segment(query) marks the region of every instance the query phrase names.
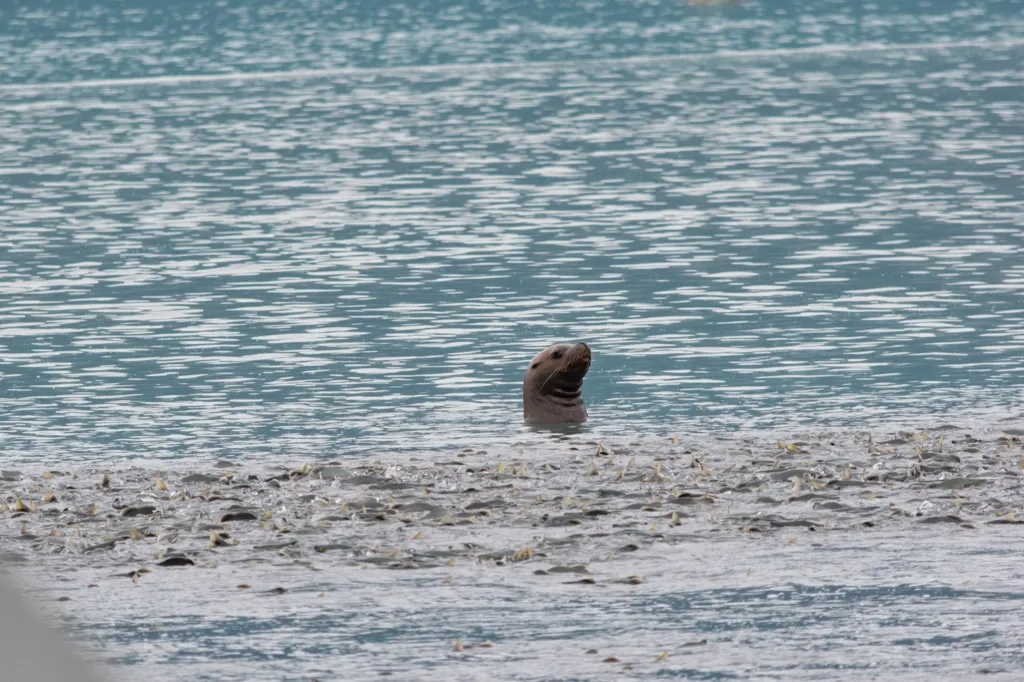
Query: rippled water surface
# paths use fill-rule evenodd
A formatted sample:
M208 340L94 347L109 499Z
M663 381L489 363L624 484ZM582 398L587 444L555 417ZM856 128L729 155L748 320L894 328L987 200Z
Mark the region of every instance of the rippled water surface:
M1020 1L694 3L677 0L337 2L260 0L44 2L0 7L0 427L3 531L33 565L43 594L59 581L73 597L60 611L102 641L112 659L153 679L336 679L392 673L400 679L491 679L501 663L508 679L731 679L959 679L1020 669L1019 570L1002 549L1017 547L1024 333L1024 19ZM440 461L469 451L481 460L457 476L535 472L542 461L576 466L544 504L569 509L591 475L585 456L596 441L666 446L674 434L690 439L678 480L719 498L694 536L641 547L619 570L649 576L644 584L571 586L471 555L446 572L316 563L316 549L283 549L252 572L211 559L180 574L157 570L157 559L176 547L157 517L91 555L76 524L101 537L122 531L124 506L155 500L193 513L178 542L206 553L210 490L101 487L102 505L83 498L97 483L56 483L42 468L178 467L256 467L324 460ZM592 422L558 447L521 426L520 384L529 358L552 341L590 342L595 359L584 390ZM871 482L860 495L889 526L872 531L820 508L821 531L746 527L727 502L743 466L777 489L769 499L744 479L751 507L796 504L781 489ZM299 524L291 500L267 506L266 533L349 533L373 555L417 547L397 520L379 537L345 517ZM771 439L704 472L713 433L818 432L814 454ZM880 474L867 429L899 435L900 464ZM492 533L538 547L554 532L509 522ZM915 427L940 425L960 440L955 454ZM643 498L664 475L654 459L631 493ZM237 590L243 579L262 589L288 585L288 600ZM520 481L494 487L527 507ZM456 637L496 647L452 653ZM925 514L941 507L936 525L902 522ZM155 569L135 585L123 575L142 566ZM318 514L339 499L302 499ZM947 480L976 476L969 496Z
M7 61L0 113L3 232L0 236L0 423L9 447L28 457L75 457L292 454L334 456L353 450L443 446L499 440L518 430L520 377L531 354L557 339L586 339L596 354L586 387L595 431L642 433L803 423L863 423L945 413L1018 414L1024 337L1022 47L1024 22L1009 2L982 13L960 2L930 17L864 5L702 8L602 3L589 17L528 5L331 9L266 2L205 9L186 2L153 11L101 4L88 11L8 10ZM231 69L249 76L208 79Z

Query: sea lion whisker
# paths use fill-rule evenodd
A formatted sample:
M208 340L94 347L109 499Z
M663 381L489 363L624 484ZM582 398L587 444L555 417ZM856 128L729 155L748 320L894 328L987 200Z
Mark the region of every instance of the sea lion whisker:
M559 374L564 373L565 369L565 365L564 367L557 368L552 372L548 376L537 390L539 394L547 384L550 379Z
M578 350L573 350L565 359L562 365L558 367L550 373L538 389L540 393L550 380L556 376L566 373L569 369L573 367L584 353Z

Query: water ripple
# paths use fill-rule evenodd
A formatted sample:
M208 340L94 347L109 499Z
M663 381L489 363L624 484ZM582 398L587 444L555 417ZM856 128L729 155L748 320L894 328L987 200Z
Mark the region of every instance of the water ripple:
M911 420L949 413L992 420L1018 414L1024 340L1021 194L1024 132L1017 114L1022 83L1019 43L1007 32L960 35L949 45L914 43L912 30L902 45L785 45L701 54L581 54L567 47L546 62L540 48L515 65L497 65L500 49L471 64L472 51L403 68L385 59L341 68L280 62L285 71L270 73L256 49L245 78L209 72L235 63L210 58L141 74L126 62L108 78L74 83L50 63L45 40L11 54L0 116L0 195L6 225L0 237L0 420L8 445L22 457L103 458L282 452L317 457L360 450L440 447L520 439L518 390L524 365L536 350L557 339L586 338L596 353L587 391L596 434ZM534 26L547 40L589 41L591 37ZM679 21L747 22L726 14ZM653 14L645 31L662 32Z

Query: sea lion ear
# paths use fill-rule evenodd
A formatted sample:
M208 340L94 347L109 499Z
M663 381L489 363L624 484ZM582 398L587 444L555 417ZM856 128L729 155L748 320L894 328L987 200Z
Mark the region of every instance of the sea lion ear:
M535 369L539 367L541 363L540 362L536 362L531 365L531 369Z

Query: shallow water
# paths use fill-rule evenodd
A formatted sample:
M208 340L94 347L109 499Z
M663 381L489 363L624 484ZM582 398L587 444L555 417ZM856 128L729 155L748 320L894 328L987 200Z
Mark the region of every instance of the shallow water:
M128 678L228 680L333 679L635 679L968 679L983 673L1012 680L1020 666L1021 377L1024 370L1024 165L1024 19L1018 2L786 2L697 7L681 2L284 3L278 0L148 4L102 0L85 7L49 2L0 9L0 463L0 478L0 554L30 567L29 584L46 605ZM586 339L595 355L584 389L592 422L563 441L521 427L519 386L529 357L552 341ZM399 522L385 510L418 503L443 509L475 529L430 516ZM259 484L216 499L226 471L254 473ZM370 479L324 481L310 474L327 460ZM249 525L219 520L233 503L264 515ZM169 551L193 555L197 566L160 567ZM125 517L125 505L160 505L159 513ZM270 490L275 464L299 470ZM637 497L602 499L595 482ZM210 527L227 533L226 544L208 547ZM437 504L430 495L452 488L462 496ZM599 438L616 454L591 457ZM584 563L590 574L549 572ZM218 474L186 485L195 471Z
M994 574L1019 576L1013 555L1022 551L1018 530L986 532L978 538L932 529L921 534L872 534L865 545L828 539L812 548L784 540L751 544L737 540L652 552L636 558L650 571L644 584L608 587L553 585L524 568L486 578L473 570L453 571L452 582L397 573L386 577L328 573L313 582L289 569L278 569L275 582L296 587L285 594L240 598L235 583L252 574L238 569L215 569L192 590L179 594L177 576L163 576L136 586L73 593L83 611L118 611L126 616L95 625L93 617L82 619L107 642L105 654L126 664L147 663L148 680L174 680L185 670L191 679L333 680L389 677L412 680L468 680L697 679L800 680L949 679L1016 679L1021 666L1020 592L996 581L955 588L948 585L975 562L985 562ZM865 586L837 585L833 567L838 561ZM925 580L892 567L910 565L929 577ZM492 648L453 649L460 638L466 647L492 641ZM740 562L722 559L740 552ZM158 626L147 632L140 621Z
M648 679L665 676L702 679L940 679L947 674L1018 674L1022 659L1019 556L1024 505L1019 493L1023 432L976 434L945 425L928 434L817 433L789 443L752 439L596 443L568 435L550 439L546 448L509 452L456 451L449 459L358 460L290 468L224 463L202 472L147 468L1 473L4 518L0 536L8 558L32 569L33 585L51 613L64 615L71 631L88 637L93 654L120 667L145 666L147 679L362 679L388 675L406 679L495 679L556 679Z

